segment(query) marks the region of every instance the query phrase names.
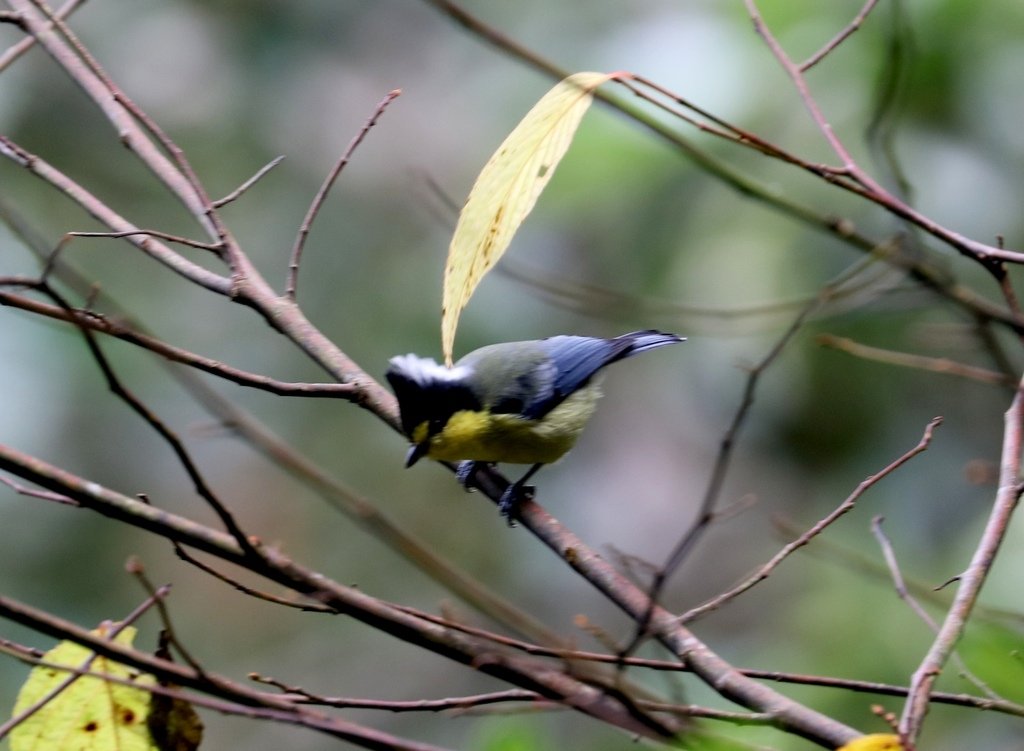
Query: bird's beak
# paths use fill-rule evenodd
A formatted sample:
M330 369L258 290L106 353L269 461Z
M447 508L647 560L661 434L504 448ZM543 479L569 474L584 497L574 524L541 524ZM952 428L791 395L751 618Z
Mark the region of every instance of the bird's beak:
M427 453L429 446L429 441L424 441L424 442L412 445L409 450L406 457L405 465L406 469L412 466Z

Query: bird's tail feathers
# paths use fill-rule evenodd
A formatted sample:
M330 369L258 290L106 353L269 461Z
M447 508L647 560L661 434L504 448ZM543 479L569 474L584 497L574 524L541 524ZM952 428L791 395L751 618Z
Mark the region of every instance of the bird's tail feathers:
M610 340L617 345L615 350L619 350L615 359L620 359L653 349L675 343L683 342L687 338L672 334L651 329L627 333Z

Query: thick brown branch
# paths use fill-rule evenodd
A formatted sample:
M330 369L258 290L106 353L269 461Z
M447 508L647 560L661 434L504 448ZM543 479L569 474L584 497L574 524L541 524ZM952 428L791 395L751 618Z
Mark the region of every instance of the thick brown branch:
M297 706L286 698L252 689L211 673L197 673L194 668L169 661L100 637L74 624L6 597L0 597L0 616L11 620L58 639L74 641L101 655L123 664L135 667L171 683L224 698L244 706L260 708L259 712L250 715L258 718L286 722L307 727L370 749L412 751L445 751L436 746L409 741L341 719L331 717ZM159 687L144 686L149 690L159 692ZM72 673L77 672L72 668L67 668Z
M647 737L664 738L673 735L670 726L648 717L618 695L613 688L584 683L541 661L512 654L503 654L492 645L457 633L404 612L393 605L350 587L346 587L294 562L272 547L260 545L260 559L247 556L235 538L121 494L0 444L0 468L55 492L63 492L83 505L104 515L211 554L226 561L240 565L303 596L308 596L398 638L523 688L536 691L546 697L610 724Z

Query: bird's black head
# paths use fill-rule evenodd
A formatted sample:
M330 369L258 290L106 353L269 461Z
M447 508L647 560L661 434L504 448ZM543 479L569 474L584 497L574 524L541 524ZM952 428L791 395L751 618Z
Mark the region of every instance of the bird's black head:
M472 372L466 366L446 368L438 364L432 359L409 354L392 358L386 377L398 401L403 431L414 444L407 460L408 467L425 454L431 437L441 432L452 415L463 410L476 411L481 409L480 401L468 385L467 379Z

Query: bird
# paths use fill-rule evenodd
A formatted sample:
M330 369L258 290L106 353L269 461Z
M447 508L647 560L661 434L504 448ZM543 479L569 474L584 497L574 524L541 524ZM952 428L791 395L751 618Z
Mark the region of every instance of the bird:
M685 341L685 337L654 330L639 330L611 338L563 335L543 339L493 344L474 350L449 367L411 353L390 358L386 377L398 401L402 430L411 443L404 466L411 467L423 457L457 463L456 478L469 491L480 464L510 463L532 465L521 478L507 487L498 501L500 513L512 524L521 500L535 491L524 484L543 466L557 461L571 449L593 413L600 394L599 373L607 365L649 350Z

